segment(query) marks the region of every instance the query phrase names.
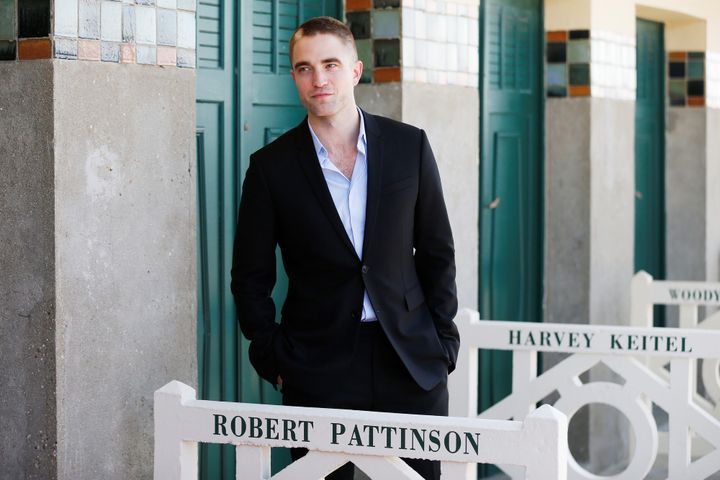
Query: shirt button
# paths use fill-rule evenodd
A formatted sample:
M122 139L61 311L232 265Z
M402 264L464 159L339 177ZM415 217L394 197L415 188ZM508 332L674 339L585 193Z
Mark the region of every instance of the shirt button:
M363 265L361 269L362 273L365 274L369 271L369 267L367 265Z

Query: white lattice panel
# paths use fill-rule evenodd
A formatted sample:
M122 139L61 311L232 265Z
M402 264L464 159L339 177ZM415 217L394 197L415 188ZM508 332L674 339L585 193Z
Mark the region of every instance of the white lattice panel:
M479 349L513 350L512 394L482 413L479 418L523 419L536 404L555 391L560 397L553 405L570 418L584 405L599 403L614 407L627 417L637 439L629 466L619 474L607 477L599 477L587 471L568 454L568 478L576 480L605 478L617 480L641 480L647 476L658 455L658 429L651 410L652 402L667 412L669 418L668 479L673 480L700 480L720 471L720 422L693 399L694 364L698 358L714 360L720 358L720 332L686 329L622 327L512 322L480 321L476 311L464 310L456 320L461 335L462 345L456 373L450 377L450 414L474 416L477 411L477 355ZM624 383L597 382L583 383L579 376L600 363L624 379ZM540 375L536 375L537 355L539 351L571 353L567 358ZM668 375L660 375L638 357L669 358L670 370ZM691 458L692 434L703 438L713 448L701 458ZM507 468L514 478L518 477L514 468Z

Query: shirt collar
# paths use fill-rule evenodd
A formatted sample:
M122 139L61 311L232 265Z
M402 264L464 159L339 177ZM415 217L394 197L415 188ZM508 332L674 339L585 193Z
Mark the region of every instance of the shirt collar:
M324 166L329 159L328 156L327 151L320 141L313 129L308 118L308 125L312 138L315 150L321 165ZM356 148L357 146L358 153L365 155L367 148L367 144L365 126L364 117L359 107L356 107L360 118L360 125Z

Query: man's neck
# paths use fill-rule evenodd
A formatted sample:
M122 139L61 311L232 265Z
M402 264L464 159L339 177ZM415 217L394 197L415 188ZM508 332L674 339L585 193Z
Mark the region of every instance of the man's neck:
M313 130L323 143L332 139L332 143L349 144L355 144L359 133L360 125L360 120L359 113L355 104L350 108L346 108L331 117L318 117L309 112L308 117Z

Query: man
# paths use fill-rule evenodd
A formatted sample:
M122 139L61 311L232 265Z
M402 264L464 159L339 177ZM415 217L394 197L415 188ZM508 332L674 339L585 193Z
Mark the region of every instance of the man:
M344 24L327 16L309 20L298 28L290 40L292 76L308 115L299 125L252 155L241 198L232 270L232 286L242 333L250 340L249 357L261 377L282 387L284 405L447 415L447 374L453 369L459 345L458 331L453 322L457 309L453 242L436 163L423 130L359 110L353 94L362 72L352 35ZM275 307L270 295L276 280L275 246L279 245L289 282L280 325L275 322ZM426 479L439 479L439 462L405 460ZM353 468L350 463L327 478L352 478ZM295 460L303 453L293 451Z

